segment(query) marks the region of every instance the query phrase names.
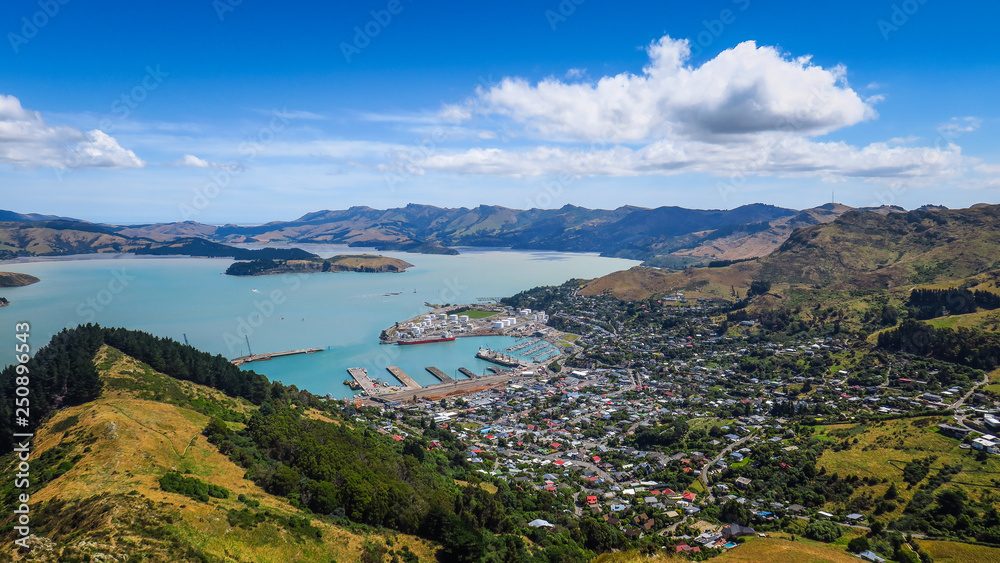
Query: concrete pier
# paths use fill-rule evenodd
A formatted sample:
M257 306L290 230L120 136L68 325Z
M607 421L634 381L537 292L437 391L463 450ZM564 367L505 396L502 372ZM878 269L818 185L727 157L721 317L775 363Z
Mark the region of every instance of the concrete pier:
M287 351L258 354L243 356L235 358L230 362L234 365L239 366L243 364L258 361L269 360L276 357L304 354L308 354L322 351L322 348L305 348L303 349L299 349Z
M347 371L351 376L360 386L363 391L370 396L378 395L376 383L369 377L366 368L348 368Z
M443 383L451 383L455 380L438 368L433 366L430 366L425 368L427 371L433 375Z
M421 388L420 384L415 381L412 377L407 374L398 366L389 366L385 369L402 383L408 389L417 389Z

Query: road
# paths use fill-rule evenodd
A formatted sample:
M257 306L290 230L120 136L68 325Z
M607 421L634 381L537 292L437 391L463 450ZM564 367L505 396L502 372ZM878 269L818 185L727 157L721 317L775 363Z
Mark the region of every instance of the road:
M709 469L731 452L741 446L752 438L756 434L752 431L750 434L731 444L724 449L714 458L703 465L701 471L699 478L705 488L709 503L714 503L714 495L712 494L709 479Z

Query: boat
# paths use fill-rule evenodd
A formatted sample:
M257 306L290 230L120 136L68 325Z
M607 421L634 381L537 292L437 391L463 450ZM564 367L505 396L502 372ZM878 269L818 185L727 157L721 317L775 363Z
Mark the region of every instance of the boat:
M476 354L476 357L505 367L520 367L521 363L516 359L487 348L480 348Z
M433 337L418 339L397 340L397 345L412 345L434 343L455 341L457 337L447 334L439 337Z

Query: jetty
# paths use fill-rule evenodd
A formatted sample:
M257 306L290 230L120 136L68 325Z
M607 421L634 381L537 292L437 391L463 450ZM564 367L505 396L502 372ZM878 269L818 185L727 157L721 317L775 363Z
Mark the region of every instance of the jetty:
M323 348L304 348L294 350L278 352L274 352L259 354L251 354L235 358L231 360L231 364L238 366L252 362L269 360L278 357L313 353L323 351Z
M451 383L455 380L438 368L433 366L424 368L443 383Z
M367 395L372 396L377 395L377 383L369 377L366 369L355 367L353 368L348 368L347 371L354 380Z
M474 379L480 377L479 375L469 369L464 367L459 367L458 371L470 379Z
M412 377L407 374L399 366L389 366L385 369L402 383L406 389L417 389L421 388L420 384L415 381Z

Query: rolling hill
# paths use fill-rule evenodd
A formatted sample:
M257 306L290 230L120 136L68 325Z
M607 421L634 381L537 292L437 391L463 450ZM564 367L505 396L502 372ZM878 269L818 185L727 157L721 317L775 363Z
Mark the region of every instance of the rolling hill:
M584 294L610 293L626 299L641 299L675 291L687 291L692 297L731 298L734 292L745 296L752 280L761 280L776 284L843 291L885 290L904 286L961 279L1000 268L1000 205L981 204L966 209L924 208L908 212L877 210L850 210L832 221L795 230L775 251L765 257L714 268L691 268L681 272L652 271L645 267L612 274L589 282L582 290Z
M97 399L61 410L36 431L33 470L36 486L32 494L33 540L30 561L107 560L234 561L274 561L359 560L367 542L396 551L409 550L424 560L433 558L434 546L425 540L389 531L348 529L306 513L281 498L269 494L244 476L245 471L208 442L202 431L213 415L240 421L257 410L257 405L197 384L173 379L109 346L101 346L94 360L104 387ZM216 494L199 497L170 484L167 475L183 483L202 483ZM22 554L8 541L2 548L6 560L21 560Z

